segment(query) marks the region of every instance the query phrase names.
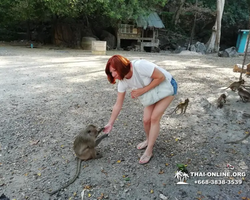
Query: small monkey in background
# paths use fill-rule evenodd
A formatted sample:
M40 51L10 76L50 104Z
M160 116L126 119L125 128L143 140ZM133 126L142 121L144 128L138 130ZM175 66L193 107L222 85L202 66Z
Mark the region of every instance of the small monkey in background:
M243 83L244 85L245 81L244 79L239 80L241 81L234 82L231 84L230 85L230 86L225 89L231 88L230 89L235 92L237 88L238 89Z
M217 108L222 108L223 106L226 102L226 96L223 92L223 94L221 94L219 98L217 100Z
M245 102L246 102L250 100L250 92L246 90L241 87L239 87L238 90L238 94L244 103Z
M108 134L103 135L97 139L96 139L99 134L104 128L103 128L98 131L96 127L93 125L88 125L86 129L82 130L76 137L74 141L73 148L76 155L77 163L77 167L76 172L74 176L69 182L58 189L48 193L52 195L63 189L67 187L74 182L79 175L80 171L81 163L82 159L84 161L91 159L101 158L101 155L97 155L96 149L95 148L102 140L108 136Z
M187 99L189 98L185 99L185 101L181 103L179 103L173 111L169 114L167 115L170 115L175 112L175 113L180 109L181 109L181 113L183 113L183 115L186 111L187 107L189 103L189 99Z

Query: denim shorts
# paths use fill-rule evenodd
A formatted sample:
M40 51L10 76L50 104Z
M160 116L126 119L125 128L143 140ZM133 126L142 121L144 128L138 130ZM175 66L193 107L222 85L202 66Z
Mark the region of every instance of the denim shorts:
M178 86L177 83L174 78L171 79L171 83L172 85L174 90L174 94L172 95L176 95L177 93Z

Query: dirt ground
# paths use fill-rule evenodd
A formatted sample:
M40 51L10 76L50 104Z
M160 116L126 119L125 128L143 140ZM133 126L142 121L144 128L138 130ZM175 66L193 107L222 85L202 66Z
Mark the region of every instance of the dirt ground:
M166 199L171 200L227 200L250 199L250 180L249 176L250 158L250 137L238 144L225 144L225 142L243 138L250 129L250 102L244 104L236 93L226 88L231 83L238 80L239 74L232 71L233 64L242 64L243 56L235 58L220 58L215 55L199 55L195 53L188 53L172 54L168 52L156 53L147 53L119 51L108 51L106 55L101 56L93 55L88 51L65 49L56 49L45 47L31 49L24 46L12 46L1 43L0 49L0 192L12 200L45 200L49 199L62 200L70 199L75 200L87 199L136 200ZM76 162L72 147L73 140L79 131L89 124L94 124L99 127L103 127L108 122L117 93L117 85L111 85L107 80L104 70L108 58L115 54L120 54L130 59L143 58L153 62L166 69L174 76L179 86L178 94L173 102L164 114L161 123L161 130L154 149L154 156L148 164L144 165L137 164L143 152L136 149L136 145L144 139L142 119L143 108L139 101L131 99L127 92L123 108L110 134L97 148L103 157L99 159L82 162L81 172L78 179L67 188L52 196L46 192L56 189L74 175L76 167ZM187 164L186 169L190 172L185 185L177 184L179 180L175 176L178 169L176 164ZM180 102L189 97L190 103L185 115L176 114L167 115ZM225 91L227 95L227 104L221 109L217 109L215 101ZM250 79L243 74L246 84L250 86ZM84 190L83 199L80 195Z

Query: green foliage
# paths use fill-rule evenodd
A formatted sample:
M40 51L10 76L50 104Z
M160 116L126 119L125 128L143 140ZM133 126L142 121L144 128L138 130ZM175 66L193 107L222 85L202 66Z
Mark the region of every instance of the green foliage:
M177 164L178 170L180 170L182 172L188 173L188 170L186 168L187 165L181 164Z
M134 19L138 18L139 15L148 14L151 10L156 10L162 7L166 4L167 0L106 0L103 5L105 9L103 14L115 20L121 20L123 21L129 19Z
M13 6L13 1L7 0L1 0L0 3L0 24L1 26L5 26L5 24L11 23L12 17L13 19L13 14L10 12L9 12Z
M247 2L246 0L238 1L231 0L227 0L226 2L225 0L225 6L223 16L223 28L229 28L233 26L237 27L244 26L245 22L248 21L249 16L248 5L247 7Z
M0 0L0 31L7 30L14 30L16 25L22 24L25 22L42 23L52 21L52 19L75 19L90 22L97 22L103 26L111 26L115 27L119 21L126 22L138 18L138 16L154 11L158 12L160 15L166 28L174 33L183 35L189 38L194 19L196 13L196 32L194 36L205 37L210 34L212 26L214 25L216 14L216 0L186 0L179 18L177 25L173 24L173 19L180 4L181 0ZM222 29L227 31L233 28L236 32L238 28L247 28L250 6L250 0L242 0L238 1L232 0L226 0L222 21ZM198 6L196 7L196 2L198 2Z

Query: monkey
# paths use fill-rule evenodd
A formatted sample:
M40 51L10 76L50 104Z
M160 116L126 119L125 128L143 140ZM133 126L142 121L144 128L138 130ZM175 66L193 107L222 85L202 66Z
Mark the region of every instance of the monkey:
M181 109L181 113L183 113L183 115L186 111L189 101L188 97L186 100L185 98L185 101L181 103L179 103L173 111L169 114L167 115L170 115L175 112L175 113L180 109Z
M217 108L222 108L223 106L226 102L226 96L223 92L223 94L221 94L217 101Z
M241 87L239 87L238 90L238 94L244 103L245 102L246 102L250 100L250 92L246 90Z
M245 81L246 80L242 79L236 82L231 83L233 84L229 84L231 85L226 88L226 89L230 88L231 90L235 92L237 88L238 89L243 83L244 85Z
M98 155L95 148L102 140L108 136L108 134L105 134L96 139L99 134L105 128L101 128L98 132L97 129L94 125L88 125L86 129L82 130L76 137L73 144L73 149L76 155L77 165L76 172L73 178L67 183L56 190L48 193L52 195L63 189L67 187L75 181L79 175L80 171L81 163L83 161L88 161L86 160L101 158L100 154Z
M241 139L236 141L227 142L224 144L237 144L248 138L250 135L250 134L249 132L246 136Z
M242 65L238 64L236 64L235 66L234 64L233 72L239 72L246 73L247 70L246 69L242 69Z

